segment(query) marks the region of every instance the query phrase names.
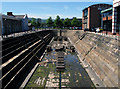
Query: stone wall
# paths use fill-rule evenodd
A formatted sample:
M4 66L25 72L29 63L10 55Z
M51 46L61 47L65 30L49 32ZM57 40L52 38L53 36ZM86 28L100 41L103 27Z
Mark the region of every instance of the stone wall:
M120 52L120 47L119 49L120 45L120 40L118 38L110 37L106 37L102 35L93 33L85 33L82 31L68 31L64 34L67 36L68 36L77 49L79 51L80 55L82 61L86 61L88 64L94 71L100 79L104 84L107 87L118 87L118 60Z

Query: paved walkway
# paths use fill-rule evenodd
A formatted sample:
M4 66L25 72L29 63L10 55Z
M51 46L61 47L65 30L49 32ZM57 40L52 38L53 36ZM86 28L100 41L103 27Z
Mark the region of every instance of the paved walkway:
M3 40L3 38L4 38L15 37L21 36L25 34L35 33L40 31L44 31L46 29L37 29L39 30L29 31L21 32L8 35L6 36L8 37L5 36L2 38L0 35L0 41Z
M109 37L115 39L120 39L120 36L107 34L103 33L98 33L92 32L88 32L86 33L91 33L101 35L107 37Z

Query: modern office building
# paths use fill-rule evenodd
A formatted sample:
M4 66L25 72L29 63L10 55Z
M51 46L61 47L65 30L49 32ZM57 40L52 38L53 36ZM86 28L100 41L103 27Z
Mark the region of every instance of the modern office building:
M108 32L112 32L112 7L101 11L101 26L103 30L104 31Z
M2 36L2 14L0 12L0 36Z
M101 26L101 11L108 8L112 7L112 5L106 4L96 4L92 5L88 7L83 10L82 21L82 29L87 29L96 28Z
M112 33L114 34L118 33L116 34L120 34L120 0L113 0L113 11L112 24Z

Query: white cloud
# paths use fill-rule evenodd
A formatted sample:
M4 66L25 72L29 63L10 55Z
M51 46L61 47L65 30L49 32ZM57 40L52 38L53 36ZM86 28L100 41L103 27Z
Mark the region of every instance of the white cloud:
M46 19L50 17L50 15L53 19L54 18L58 15L46 14L45 15L39 14L41 15L35 14L28 14L28 17L31 18L37 18Z
M46 16L44 16L33 14L28 14L28 18L46 18Z
M32 14L28 14L28 17L31 18L37 18L46 19L50 17L51 15L52 19L55 19L57 15L57 14L50 14L42 15ZM58 14L60 17L61 18L71 18L75 17L82 18L80 16L74 15L75 16L71 15L68 15Z

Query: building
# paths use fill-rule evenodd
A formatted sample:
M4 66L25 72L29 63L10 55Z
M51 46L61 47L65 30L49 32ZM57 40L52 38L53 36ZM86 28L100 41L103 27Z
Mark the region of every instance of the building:
M112 7L101 11L101 26L103 30L104 31L108 32L112 32Z
M2 15L2 35L8 35L16 32L20 32L22 28L22 21L14 17L15 16Z
M28 19L27 15L13 15L12 12L7 12L7 15L3 15L2 13L2 22L1 20L2 24L2 35L8 35L13 33L25 31L29 29L28 26Z
M2 36L2 14L0 12L0 36Z
M112 7L112 5L106 4L96 4L92 5L84 9L82 15L83 13L82 18L82 29L89 29L90 30L92 28L96 28L101 26L101 13L100 12L105 9Z
M118 33L116 34L120 34L120 0L113 0L113 11L112 24L112 33L114 34Z
M22 31L27 31L29 29L28 26L28 18L27 14L23 15L14 15L15 17L22 21Z

